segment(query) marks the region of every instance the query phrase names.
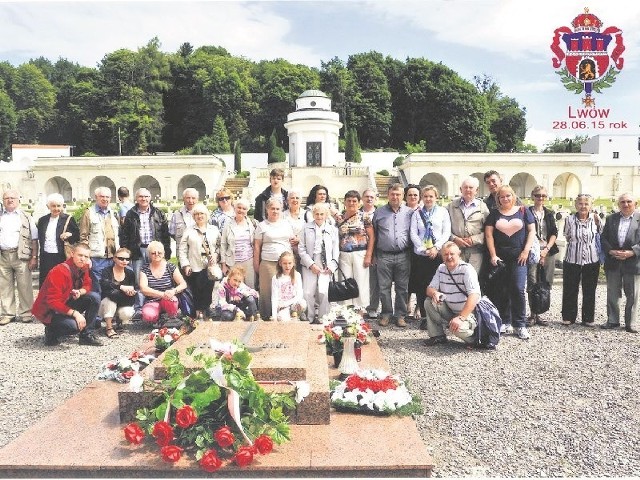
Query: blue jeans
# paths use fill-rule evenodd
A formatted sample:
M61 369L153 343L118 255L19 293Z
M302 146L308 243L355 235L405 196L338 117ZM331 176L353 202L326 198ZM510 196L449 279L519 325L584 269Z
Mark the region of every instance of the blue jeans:
M140 247L141 254L141 258L132 260L130 267L134 270L136 284L139 284L140 272L141 269L144 264L149 263L149 258L147 250L147 247ZM136 313L140 313L142 306L144 302L144 297L142 293L139 292L135 295L134 310Z
M113 266L113 259L106 258L92 257L91 260L92 264L91 268L92 290L93 291L101 295L100 278L101 280L102 271L106 268Z
M376 255L377 259L377 273L382 309L381 313L383 317L389 317L394 314L397 318L406 316L407 311L408 286L410 270L410 253L408 250L396 253L386 253L378 251ZM395 309L392 303L391 288L393 283L395 283Z
M96 292L91 291L75 300L71 299L65 303L72 309L82 312L86 320L86 326L84 330L79 331L77 322L73 317L58 313L54 314L50 325L56 337L80 333L81 336L86 336L94 333L98 327L97 316L101 300L100 295Z
M506 267L498 278L493 278L492 283L497 286L494 292L495 301L492 297L499 311L503 324L511 325L515 328L526 327L526 299L525 292L528 269L526 265L519 265L516 258L513 260L505 261Z

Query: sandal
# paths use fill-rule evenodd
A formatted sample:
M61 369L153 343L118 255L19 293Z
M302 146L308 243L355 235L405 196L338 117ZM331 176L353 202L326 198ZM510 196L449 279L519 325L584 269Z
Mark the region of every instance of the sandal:
M119 336L117 332L112 328L107 328L106 331L106 336L110 339L118 338Z

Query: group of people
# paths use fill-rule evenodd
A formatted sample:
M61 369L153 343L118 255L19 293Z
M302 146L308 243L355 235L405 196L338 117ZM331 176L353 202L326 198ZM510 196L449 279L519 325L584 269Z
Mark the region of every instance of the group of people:
M522 340L530 338L528 327L548 323L533 311L527 316L527 289L540 280L553 284L558 234L555 213L544 205L549 197L545 188L537 185L530 194L534 204L526 208L496 170L485 173L484 180L490 193L485 200L478 198L479 180L472 176L462 180L459 196L445 207L438 204L439 192L435 186L390 185L387 203L376 208L376 192L349 190L344 197L344 211L339 211L325 186L314 185L302 209L302 192L283 189L284 171L274 168L270 173L270 185L256 198L254 218L248 218L249 203L223 188L216 193L217 208L210 214L194 188L183 191L183 206L170 217L152 204L150 191L141 187L130 203L126 187L118 189L119 211L111 210L111 189L101 186L94 191L95 203L86 209L78 223L63 211L64 199L59 193L47 196L48 214L35 221L19 208L19 194L14 190L5 190L0 218L0 326L15 320L31 321L31 314L45 324L45 344L54 346L64 334L79 333L80 344L101 345L96 333L104 320L106 337L115 338L125 322L140 320L157 325L178 316L181 296L191 292L194 318L289 320L296 319L318 324L329 309L329 281L353 277L359 285L359 296L346 302L384 327L393 322L399 327L407 327L409 297L415 293L422 329L428 330L427 346L446 342L445 328L469 343L477 326L473 311L482 293L490 296L502 319L502 334L514 333ZM578 317L579 287L582 283L582 324L594 325L595 291L602 261L607 275L607 321L603 329L620 326L620 299L623 291L627 298L624 319L626 331L635 333L636 306L640 288L640 218L633 195L623 193L618 200L619 211L605 219L592 212L592 197L580 194L575 201L576 211L565 220L566 255L563 261L562 324L572 325ZM30 273L39 267L39 295L34 301ZM171 239L175 240L176 267L171 261Z

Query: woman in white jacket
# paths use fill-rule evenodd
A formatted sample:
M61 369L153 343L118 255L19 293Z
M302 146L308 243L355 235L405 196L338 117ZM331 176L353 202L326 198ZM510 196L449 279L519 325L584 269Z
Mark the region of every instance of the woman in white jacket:
M244 199L237 199L234 203L235 216L225 222L224 228L222 232L221 243L221 265L223 273L226 275L229 269L234 266L242 266L245 270L245 277L244 281L251 289L255 288L255 275L253 263L253 258L254 254L253 250L255 227L253 221L246 216L249 209L248 201Z
M214 280L209 279L207 269L217 265L219 256L219 246L220 234L217 227L208 223L208 208L203 204L199 203L193 207L192 214L195 223L194 227L188 228L182 237L178 250L178 257L184 273L185 278L193 294L197 318L202 318L212 303L212 293L214 285Z
M308 309L307 316L310 323L321 323L319 319L329 311L328 286L331 275L338 267L339 249L338 229L328 222L329 206L325 203L316 203L312 209L314 221L305 224L299 246L299 252L302 265L302 280L304 294ZM316 317L316 306L318 311Z

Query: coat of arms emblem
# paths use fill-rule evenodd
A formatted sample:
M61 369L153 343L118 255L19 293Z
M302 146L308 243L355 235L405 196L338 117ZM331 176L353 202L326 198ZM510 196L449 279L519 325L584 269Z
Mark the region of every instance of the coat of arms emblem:
M591 97L593 92L601 93L603 89L611 87L624 64L624 60L621 56L625 49L623 42L622 32L618 27L612 26L601 32L602 22L598 17L590 13L587 7L583 13L575 17L571 23L573 30L566 26L555 29L552 43L550 47L553 53L552 63L566 89L577 94L585 93L585 97L581 100L585 107L595 107L595 99Z

